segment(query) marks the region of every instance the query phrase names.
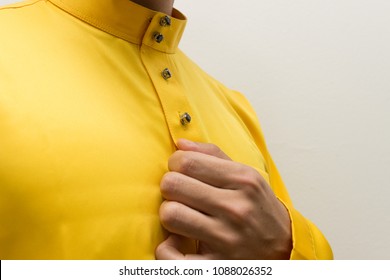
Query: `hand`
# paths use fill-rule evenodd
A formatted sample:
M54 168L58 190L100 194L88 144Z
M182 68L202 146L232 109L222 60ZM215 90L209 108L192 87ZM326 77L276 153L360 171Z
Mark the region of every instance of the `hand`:
M214 144L197 143L182 139L178 143L178 150L169 158L168 166L170 171L163 176L161 183L161 192L165 199L160 208L160 219L164 228L170 232L169 237L156 248L156 259L289 259L292 247L290 221L288 213L284 206L275 196L268 184L256 170L248 166L233 161ZM185 254L180 251L181 246L186 238L198 240L199 244L197 254Z

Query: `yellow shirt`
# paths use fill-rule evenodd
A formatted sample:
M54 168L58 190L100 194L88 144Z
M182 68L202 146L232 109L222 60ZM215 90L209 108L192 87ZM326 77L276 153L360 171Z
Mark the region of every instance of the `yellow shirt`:
M326 240L317 228L294 209L283 183L267 151L255 113L242 95L228 89L205 73L177 48L186 23L185 17L175 9L172 17L142 7L128 0L33 0L0 8L0 259L154 259L154 248L166 237L159 221L158 210L162 200L159 188L161 177L167 170L167 159L176 150L175 143L180 138L216 144L234 160L254 167L267 179L275 193L288 209L292 220L293 238L292 259L309 258L332 258L332 252ZM186 113L191 116L191 122L186 123L180 118Z

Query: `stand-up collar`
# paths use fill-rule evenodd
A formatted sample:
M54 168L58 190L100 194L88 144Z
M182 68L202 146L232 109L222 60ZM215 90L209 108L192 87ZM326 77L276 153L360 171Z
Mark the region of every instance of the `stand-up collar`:
M167 15L146 8L128 0L48 0L65 11L95 27L134 44L145 44L159 51L170 53L175 53L185 28L186 22L186 17L174 8L172 16L168 18L168 23L164 19Z

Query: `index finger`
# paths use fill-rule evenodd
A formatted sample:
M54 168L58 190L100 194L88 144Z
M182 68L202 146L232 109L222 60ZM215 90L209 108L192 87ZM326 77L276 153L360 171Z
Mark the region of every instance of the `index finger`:
M231 160L231 158L220 149L217 145L210 143L195 142L185 139L179 139L177 143L178 148L179 150L188 151L192 151L206 154L217 157L222 159Z
M230 189L239 189L243 186L252 186L254 185L259 186L261 183L261 175L257 171L250 167L240 163L234 162L230 160L218 158L217 157L202 153L190 151L185 151L177 150L170 158L168 162L168 167L170 171L178 172L215 187Z

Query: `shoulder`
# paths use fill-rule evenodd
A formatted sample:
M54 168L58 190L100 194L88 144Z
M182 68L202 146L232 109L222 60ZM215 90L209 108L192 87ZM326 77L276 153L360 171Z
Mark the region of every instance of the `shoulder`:
M256 118L257 118L256 114L251 105L245 96L245 95L238 91L230 88L220 81L215 78L204 70L195 62L184 53L180 50L178 54L180 57L179 61L184 65L180 65L180 69L186 71L189 79L195 79L211 88L213 94L217 95L226 101L238 114L243 115L251 115Z
M180 71L183 75L183 79L190 80L195 80L205 86L207 89L208 94L212 94L214 99L215 98L226 105L225 106L230 108L230 110L241 122L247 129L249 133L254 137L262 137L262 134L257 114L248 100L245 95L238 91L230 88L220 81L215 78L204 70L194 61L181 51L179 52L180 59L178 59L182 65L179 65Z

